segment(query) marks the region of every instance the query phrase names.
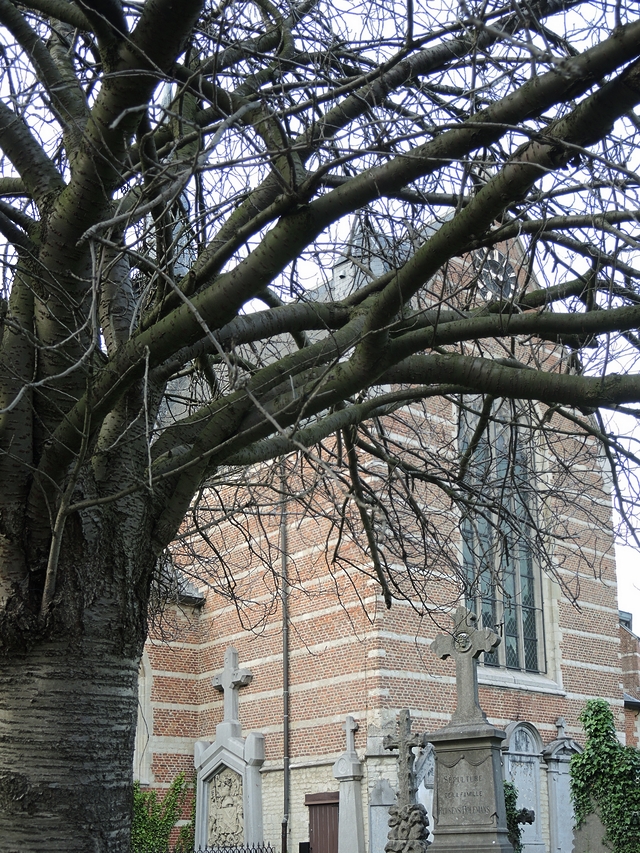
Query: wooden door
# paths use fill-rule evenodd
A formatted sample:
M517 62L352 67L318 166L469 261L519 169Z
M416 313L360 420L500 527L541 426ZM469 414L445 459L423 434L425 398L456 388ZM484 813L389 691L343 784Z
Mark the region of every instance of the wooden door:
M338 792L324 792L320 794L309 794L305 796L305 803L309 808L309 831L310 853L338 853L338 832L339 796Z

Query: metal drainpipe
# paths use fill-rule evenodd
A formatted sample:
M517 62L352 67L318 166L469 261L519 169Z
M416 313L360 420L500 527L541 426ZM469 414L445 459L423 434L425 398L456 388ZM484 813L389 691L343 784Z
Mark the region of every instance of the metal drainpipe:
M290 758L289 754L290 744L289 711L289 624L288 597L289 593L288 574L287 510L286 505L286 482L284 461L281 465L281 487L282 491L281 502L280 535L281 565L282 636L282 647L283 669L282 681L283 697L283 816L281 830L281 853L287 853L288 847L288 830L290 799Z

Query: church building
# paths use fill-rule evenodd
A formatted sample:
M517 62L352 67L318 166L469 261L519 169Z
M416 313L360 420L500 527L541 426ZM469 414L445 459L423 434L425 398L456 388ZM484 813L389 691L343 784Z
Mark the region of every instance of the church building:
M538 445L530 453L524 440L513 450L513 423L524 423L532 407L491 400L493 419L479 437L477 425L488 401L470 396L462 402L435 397L410 410L410 422L385 425L392 444L410 446L417 434L436 436L443 463L453 447L463 456L470 447L469 479L485 497L509 455L509 479L520 487L501 495L512 518L537 512L536 536L553 542L552 548L507 529L484 512L456 514L428 484L417 498L428 508L431 528L405 543L403 558L390 559L393 583L390 609L358 530L356 506L344 511L342 523L334 510L350 498L343 483L332 480L318 499L310 496L324 470L322 458L310 462L300 454L263 464L253 473L240 523L224 510L244 487L231 479L199 510L198 527L208 534L199 540L188 531L176 544L174 559L179 588L178 599L153 624L141 665L134 773L140 784L166 788L180 770L197 781L196 846L269 843L278 853L384 853L388 815L398 789L396 756L384 738L395 733L399 713L408 708L414 733L435 732L449 722L457 702L454 662L438 657L430 647L437 635L451 631L451 612L463 601L482 624L500 634L500 646L478 658L479 702L491 723L506 733L501 750L504 778L516 783L519 806L535 811L535 821L523 828L524 853L570 853L573 844L568 763L582 741L579 715L589 697L602 697L611 704L620 738L636 745L640 738L640 647L629 620L619 623L608 473L593 441L561 437L552 465ZM518 243L488 257L477 280L507 296L521 272L522 259ZM417 797L433 819L434 751L428 744L416 752ZM326 285L340 295L357 274L358 264L346 257ZM584 492L570 491L562 478L568 469L583 471ZM382 548L394 520L382 517L374 521ZM563 357L549 345L547 358Z

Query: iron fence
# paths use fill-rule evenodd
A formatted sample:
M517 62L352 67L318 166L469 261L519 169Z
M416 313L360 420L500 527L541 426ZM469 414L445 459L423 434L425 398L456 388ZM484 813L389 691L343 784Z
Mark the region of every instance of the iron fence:
M275 849L269 844L259 844L255 845L236 845L224 846L216 845L204 848L199 848L193 853L275 853Z
M202 848L202 847L181 851L181 853L275 853L275 848L268 844L250 844L248 845L215 845ZM138 849L137 853L175 853L171 848L159 849L161 848L149 848L147 849Z

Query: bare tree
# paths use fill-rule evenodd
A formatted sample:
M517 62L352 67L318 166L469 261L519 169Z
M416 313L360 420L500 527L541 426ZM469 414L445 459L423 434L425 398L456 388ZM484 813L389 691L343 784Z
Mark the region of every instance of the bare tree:
M523 500L511 500L521 485L514 440L519 424L548 447L559 477L574 475L569 455L581 444L599 442L605 455L633 464L634 451L611 434L599 408L638 414L640 294L637 258L640 17L632 0L488 0L451 3L221 2L150 0L119 6L117 0L0 0L2 39L0 230L6 240L0 335L0 709L0 848L8 850L127 850L137 674L154 569L204 484L211 505L197 500L190 518L215 549L219 519L244 520L281 489L276 458L295 452L308 461L298 474L301 495L322 487L340 511L331 521L343 531L363 527L370 559L388 601L400 594L428 605L430 548L446 553L438 518L485 519L499 531L531 529L544 556L546 531ZM489 483L478 453L490 424L503 424L512 438L506 490ZM410 443L436 405L460 406L470 434L433 431L421 450ZM238 489L238 473L261 466L262 493ZM414 568L409 587L393 573L398 560Z

